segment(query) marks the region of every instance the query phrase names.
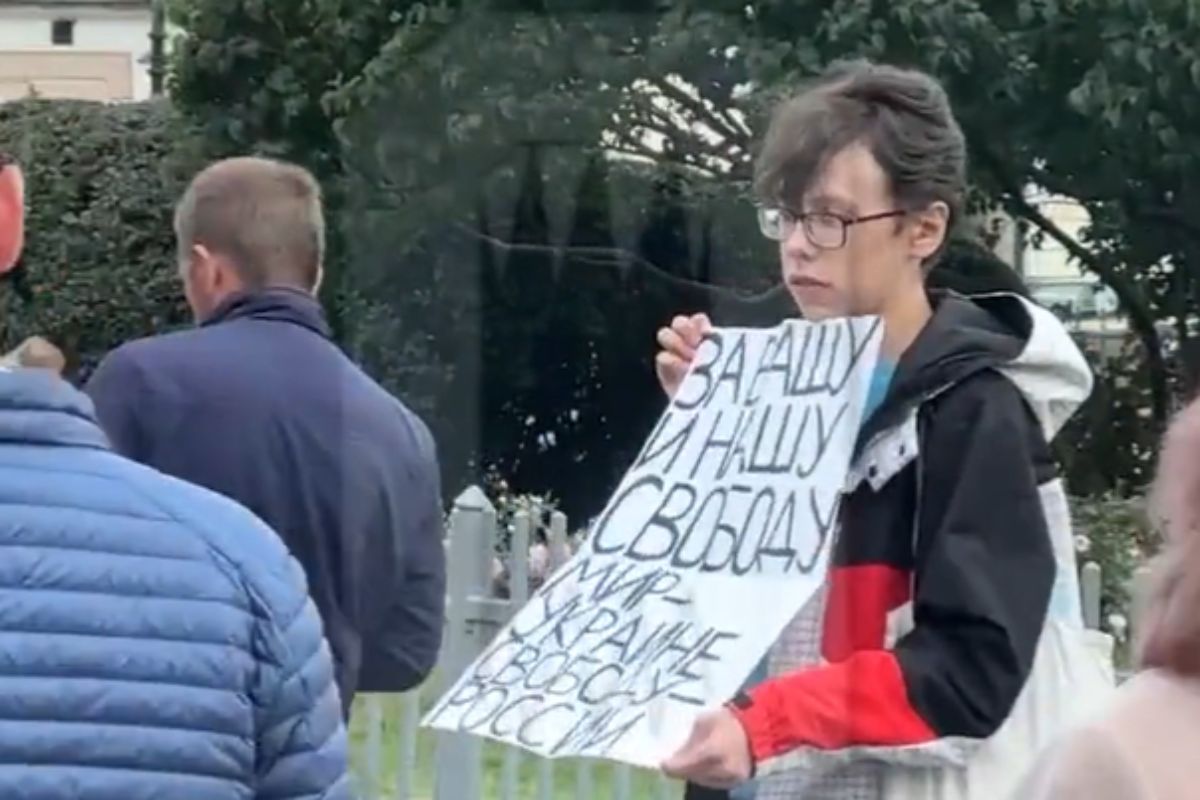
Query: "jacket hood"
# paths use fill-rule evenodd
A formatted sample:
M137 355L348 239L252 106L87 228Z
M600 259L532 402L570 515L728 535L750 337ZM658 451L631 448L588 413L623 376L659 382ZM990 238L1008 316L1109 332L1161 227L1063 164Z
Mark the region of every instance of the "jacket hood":
M949 291L932 293L933 317L899 361L889 392L878 412L864 425L862 441L899 420L910 408L948 389L978 371L991 368L1002 373L1020 390L1039 422L1048 442L1053 439L1092 391L1094 377L1084 357L1063 324L1052 313L1016 294L998 293L966 297Z
M35 444L108 448L108 441L98 425L91 400L57 375L42 369L0 367L0 443Z

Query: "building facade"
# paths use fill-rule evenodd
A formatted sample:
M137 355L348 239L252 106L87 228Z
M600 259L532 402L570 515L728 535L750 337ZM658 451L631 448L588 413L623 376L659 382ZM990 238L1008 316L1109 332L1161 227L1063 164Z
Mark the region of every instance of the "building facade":
M150 96L149 56L152 12L150 0L0 0L0 101L16 99L33 94L44 97L115 101L143 100Z

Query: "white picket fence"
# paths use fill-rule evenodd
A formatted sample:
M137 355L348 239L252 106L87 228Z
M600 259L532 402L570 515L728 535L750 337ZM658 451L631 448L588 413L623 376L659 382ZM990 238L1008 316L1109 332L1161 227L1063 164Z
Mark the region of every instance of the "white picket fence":
M582 800L676 800L682 796L682 785L644 770L587 759L542 759L523 751L466 734L455 734L418 728L421 716L487 645L504 624L526 603L529 593L528 560L514 557L508 563L509 598L494 597L492 567L498 530L496 511L481 489L471 486L455 500L447 537L447 613L443 651L435 673L421 689L398 696L369 695L359 698L352 727L355 769L362 797L372 800ZM571 557L566 516L556 511L549 515L548 537L552 571ZM514 515L510 553L528 553L542 515L520 512Z
M354 767L362 798L372 800L676 800L682 796L682 786L656 773L587 759L546 759L471 735L420 729L421 716L489 643L497 632L528 600L529 578L527 559L513 557L509 562L509 598L493 596L492 561L498 532L496 511L481 489L471 486L456 499L448 530L447 616L443 651L436 672L422 688L402 695L368 695L358 698L352 726ZM1100 628L1101 570L1091 562L1081 568L1081 592L1085 622L1089 627ZM549 515L548 536L552 570L570 558L567 518L556 511ZM542 515L520 512L514 517L510 553L527 554ZM1130 618L1136 618L1144 597L1144 568L1135 578Z

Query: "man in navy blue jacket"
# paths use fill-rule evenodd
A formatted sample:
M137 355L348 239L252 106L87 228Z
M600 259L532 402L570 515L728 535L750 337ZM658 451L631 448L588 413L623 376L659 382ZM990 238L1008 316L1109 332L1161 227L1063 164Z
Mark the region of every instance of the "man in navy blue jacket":
M178 800L349 800L353 795L347 764L347 740L328 647L300 567L274 533L234 501L114 455L94 417L92 404L58 375L55 359L41 359L33 348L0 359L0 703L0 797L34 800L156 797ZM0 152L0 276L8 274L23 245L24 188L21 170Z
M116 448L136 460L236 499L276 529L305 569L330 641L346 715L357 690L404 690L421 683L437 659L443 622L445 569L439 473L434 441L423 422L352 363L333 342L316 294L321 279L325 234L320 190L312 176L301 168L265 159L239 158L218 162L197 175L178 206L175 223L184 292L198 324L196 328L127 343L106 357L87 385L100 419Z

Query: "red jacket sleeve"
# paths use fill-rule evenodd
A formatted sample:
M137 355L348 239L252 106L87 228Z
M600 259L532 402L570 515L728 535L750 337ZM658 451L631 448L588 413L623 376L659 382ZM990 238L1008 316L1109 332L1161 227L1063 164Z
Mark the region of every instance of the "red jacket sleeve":
M773 678L730 705L748 733L755 759L763 771L772 771L776 761L795 763L803 758L785 758L799 751L869 757L918 765L961 763L972 746L993 734L1008 716L1029 675L1044 624L1054 582L1055 562L1039 490L1038 465L1046 448L1041 432L1017 390L1001 376L989 371L944 394L922 435L915 469L921 470L912 630L898 640L894 650L861 650L836 663Z

